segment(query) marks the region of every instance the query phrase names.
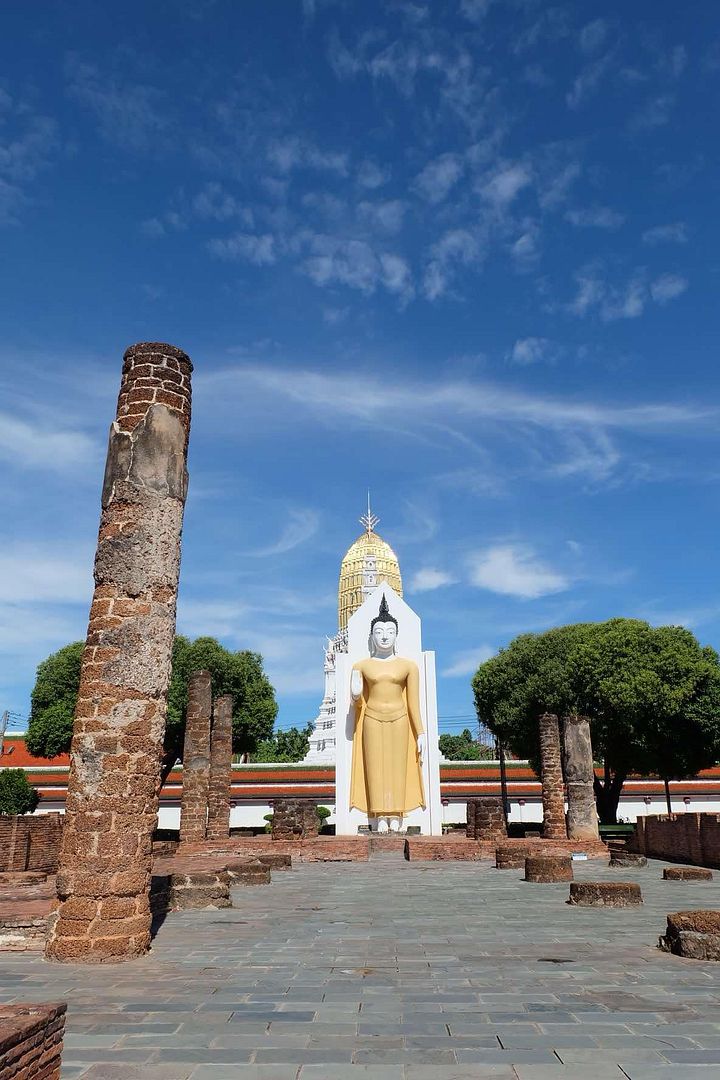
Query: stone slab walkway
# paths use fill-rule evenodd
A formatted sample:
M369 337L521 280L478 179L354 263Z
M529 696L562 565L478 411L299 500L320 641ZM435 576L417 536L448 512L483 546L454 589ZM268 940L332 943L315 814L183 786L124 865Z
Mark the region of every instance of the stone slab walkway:
M649 1080L720 1077L720 966L666 956L654 948L668 911L696 907L720 908L720 876L713 883L663 882L660 861L636 871L612 870L596 863L576 864L577 879L638 880L647 899L643 908L620 910L568 908L568 885L524 884L519 871L497 871L486 863L409 863L385 854L364 864L307 864L275 876L272 885L235 889L233 910L169 915L156 936L152 954L135 963L98 968L50 965L34 954L4 954L0 963L0 995L4 1002L63 999L69 1002L62 1080L401 1080Z

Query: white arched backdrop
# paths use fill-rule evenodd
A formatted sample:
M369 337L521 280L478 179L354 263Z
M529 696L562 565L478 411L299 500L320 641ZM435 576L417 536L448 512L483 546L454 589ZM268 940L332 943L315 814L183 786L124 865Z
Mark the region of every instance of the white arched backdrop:
M359 825L368 825L368 814L349 806L355 712L355 705L350 694L350 678L353 664L369 656L370 623L378 613L382 595L386 597L390 612L398 622L396 655L414 660L419 669L421 714L426 733L426 745L422 771L426 802L426 809L417 808L403 818L403 830L408 826L419 826L422 835L442 835L442 812L440 792L437 703L434 652L422 652L421 619L387 583L382 583L367 598L348 621L348 652L336 654L336 789L335 818L337 835L357 835Z

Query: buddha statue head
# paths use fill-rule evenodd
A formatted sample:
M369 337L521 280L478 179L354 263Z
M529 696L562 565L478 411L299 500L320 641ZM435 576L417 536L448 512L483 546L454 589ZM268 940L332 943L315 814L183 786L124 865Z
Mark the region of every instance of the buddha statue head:
M394 655L398 629L397 619L389 611L386 598L383 594L381 601L378 615L371 622L369 647L370 657L387 658Z

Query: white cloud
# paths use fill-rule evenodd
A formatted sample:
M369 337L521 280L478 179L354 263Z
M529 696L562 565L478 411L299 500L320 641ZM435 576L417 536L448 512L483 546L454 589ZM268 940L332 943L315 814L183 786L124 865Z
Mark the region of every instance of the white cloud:
M522 189L529 185L531 181L531 173L529 167L525 164L520 162L504 166L495 171L493 175L485 178L480 182L478 190L481 196L499 210L506 207L512 202Z
M529 337L516 340L507 358L510 362L520 365L528 365L540 362L547 357L551 344L546 338Z
M688 243L688 237L687 228L684 222L677 222L664 225L655 226L645 231L642 235L643 242L649 245L654 245L665 242L674 243Z
M72 552L58 550L58 545L27 543L13 545L0 553L0 598L3 603L74 603L89 602L93 590L92 561L92 552L82 547Z
M424 199L432 204L436 204L444 200L462 175L463 171L463 163L459 155L452 153L445 153L427 164L416 178L413 185L415 189Z
M586 53L592 52L599 48L605 41L609 27L606 19L598 18L586 24L581 30L579 37L579 42L581 50Z
M368 223L373 228L391 234L395 234L401 230L405 213L407 208L406 203L399 199L373 202L363 201L359 203L357 209L359 217Z
M307 169L335 173L341 176L346 176L348 172L348 153L342 152L321 150L313 144L295 135L271 140L267 150L268 161L280 172L286 174L295 169Z
M582 69L576 78L571 89L566 96L566 102L570 108L577 109L584 103L587 98L597 91L604 77L609 70L613 56L610 51L603 56L592 62Z
M565 215L566 220L574 225L584 227L594 227L611 230L615 229L622 225L625 219L624 215L610 208L602 206L595 206L590 208L582 209L568 210Z
M631 130L637 131L650 130L663 126L669 122L670 114L675 102L674 96L669 94L662 94L649 100L631 116L628 123Z
M423 568L416 572L410 583L410 591L417 592L431 591L444 586L449 585L454 583L456 579L448 572L432 568Z
M482 645L477 648L457 653L450 665L441 672L444 677L461 677L475 674L478 667L496 654L497 650L489 645Z
M311 234L308 240L310 254L300 268L318 287L344 285L370 296L380 285L406 302L412 295L411 272L405 260L399 255L387 252L378 254L366 241L345 239L323 234Z
M460 10L462 15L471 22L477 24L483 21L490 7L492 0L460 0Z
M272 265L277 261L275 237L271 234L256 235L239 232L224 239L216 238L208 241L207 247L210 252L220 258L230 260L243 260L259 266Z
M430 249L430 259L426 268L424 278L424 291L427 298L433 300L443 296L450 285L457 266L467 266L479 262L484 254L476 234L466 229L447 230L443 235Z
M156 150L160 140L166 141L172 129L172 122L163 93L153 86L130 81L82 60L75 53L68 57L66 65L69 95L87 108L95 115L102 137L108 141L134 151Z
M357 181L359 185L369 190L375 190L385 185L389 180L391 175L391 171L389 167L382 167L369 160L365 160L359 165L357 173Z
M91 438L79 431L66 431L50 425L49 421L32 421L21 420L6 413L0 413L0 455L17 467L31 469L44 469L54 472L62 472L72 470L95 463L99 455L99 448Z
M319 526L319 519L317 514L309 509L296 509L289 512L290 520L277 541L267 547L249 553L257 557L267 557L287 553L313 537L317 533Z
M526 599L536 599L543 596L566 590L570 583L564 575L541 562L530 548L522 545L495 545L475 554L470 560L470 575L472 584L496 593Z
M653 281L650 287L651 294L654 300L659 303L664 303L679 296L686 291L688 287L688 283L687 279L679 275L671 274L665 274Z

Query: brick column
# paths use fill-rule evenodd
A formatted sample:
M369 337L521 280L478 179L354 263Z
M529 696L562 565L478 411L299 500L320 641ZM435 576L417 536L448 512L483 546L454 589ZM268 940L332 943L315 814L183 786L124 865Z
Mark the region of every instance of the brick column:
M229 838L231 769L232 765L232 726L233 696L224 694L214 702L211 739L210 774L208 801L207 838L211 840L220 840Z
M116 421L111 426L102 495L102 507L94 573L95 581L74 723L63 838L57 882L59 909L49 928L46 956L54 960L96 962L128 959L146 952L150 942L150 909L151 839L156 823L180 561L180 540L187 485L186 459L190 423L191 363L185 353L171 345L143 343L130 347L125 354Z
M546 713L539 718L539 731L543 811L543 836L548 839L567 839L565 820L563 777L561 766L561 752L558 717L554 714Z
M180 842L198 842L205 840L210 776L210 737L212 706L211 673L205 669L192 673L189 680L183 759L183 783L181 801Z
M564 717L563 723L564 745L564 769L568 793L567 834L569 838L575 840L598 840L599 830L594 790L594 772L590 725L588 719L582 716L572 715Z

